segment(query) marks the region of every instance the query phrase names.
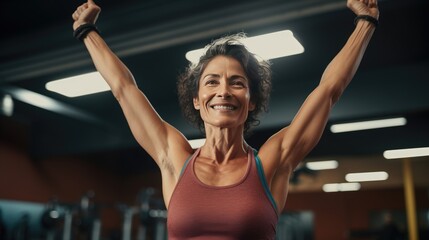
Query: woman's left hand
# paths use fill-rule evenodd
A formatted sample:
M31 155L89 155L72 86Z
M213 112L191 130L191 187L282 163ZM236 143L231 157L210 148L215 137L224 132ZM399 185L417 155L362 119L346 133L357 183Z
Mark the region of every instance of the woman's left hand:
M87 2L79 6L72 15L72 17L74 21L73 26L73 30L75 30L81 25L86 23L90 23L95 24L100 13L101 9L98 5L95 4L94 0L88 0Z
M377 19L379 18L379 11L378 9L377 0L347 0L347 7L353 11L356 15L369 15Z

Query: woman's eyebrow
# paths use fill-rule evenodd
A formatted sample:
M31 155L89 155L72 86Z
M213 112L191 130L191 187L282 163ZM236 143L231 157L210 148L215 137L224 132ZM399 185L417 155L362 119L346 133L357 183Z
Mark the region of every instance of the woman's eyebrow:
M248 81L247 77L243 76L244 75L235 74L237 75L233 75L228 78L228 80L232 80L240 78L245 80ZM220 74L210 73L205 75L202 78L203 80L209 77L220 78Z
M204 79L208 77L214 77L218 78L221 76L218 74L208 73L210 74L206 74L205 77L204 75L202 79Z
M238 75L233 75L229 77L229 80L231 80L239 78L243 79L247 81L248 81L247 77L243 76L244 75L240 75L236 74Z

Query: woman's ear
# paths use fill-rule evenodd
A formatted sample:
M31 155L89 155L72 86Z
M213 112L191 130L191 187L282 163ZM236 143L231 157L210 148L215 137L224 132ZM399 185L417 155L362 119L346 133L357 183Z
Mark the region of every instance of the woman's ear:
M249 104L249 111L251 111L255 110L255 104L251 101Z
M199 103L198 98L193 98L193 103L194 107L196 110L200 110L200 107Z

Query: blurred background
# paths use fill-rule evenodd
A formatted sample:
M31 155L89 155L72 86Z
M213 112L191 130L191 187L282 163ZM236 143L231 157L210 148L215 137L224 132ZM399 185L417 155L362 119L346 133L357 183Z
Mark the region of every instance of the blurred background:
M96 71L82 43L73 38L71 13L84 1L8 1L0 2L1 46L0 58L0 239L98 239L165 239L165 208L162 201L160 175L156 166L134 139L115 99L109 91L77 97L69 97L47 90L45 86L47 82ZM376 239L387 219L395 220L400 236L407 240L414 229L421 239L427 239L429 228L429 160L427 156L386 159L382 154L387 150L429 147L429 38L426 23L428 2L423 0L379 0L380 24L375 32L356 76L335 107L319 144L296 170L292 179L289 197L278 228L278 239ZM185 56L188 51L203 47L214 39L229 33L246 32L249 37L289 29L305 49L304 53L272 60L273 86L269 112L261 116L261 123L246 140L256 149L271 135L290 123L305 98L317 84L324 69L343 45L354 28L354 15L343 0L190 1L156 0L99 0L102 11L97 25L104 39L132 71L139 86L145 93L161 117L183 132L188 139L198 139L204 137L182 117L178 104L175 84L178 76L189 63ZM393 118L402 120L401 126L337 133L331 131L331 125ZM382 177L373 181L346 180L347 173L380 172ZM335 165L324 171L306 163L329 161ZM347 189L346 185L325 185L353 183L356 188Z

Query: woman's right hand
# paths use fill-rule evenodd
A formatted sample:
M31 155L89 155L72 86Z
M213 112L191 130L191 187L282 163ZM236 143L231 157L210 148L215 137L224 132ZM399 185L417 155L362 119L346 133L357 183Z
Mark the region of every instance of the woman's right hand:
M347 4L348 8L352 10L356 15L369 15L377 19L379 18L379 12L378 7L377 0L347 0Z
M101 8L97 5L95 4L94 0L89 0L85 3L79 6L72 15L72 17L74 21L73 26L73 30L74 30L81 25L86 23L90 23L95 24L100 12L101 12Z

